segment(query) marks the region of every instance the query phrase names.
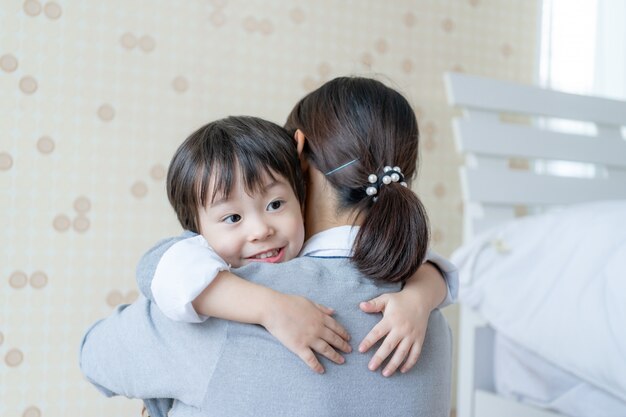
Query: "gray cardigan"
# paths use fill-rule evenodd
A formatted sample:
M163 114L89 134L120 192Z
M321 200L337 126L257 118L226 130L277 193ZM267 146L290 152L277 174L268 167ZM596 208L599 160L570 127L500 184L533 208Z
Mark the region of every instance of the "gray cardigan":
M376 284L356 271L345 257L328 259L304 257L277 265L253 264L237 270L237 274L250 280L286 293L301 294L316 302L336 308L336 318L351 332L353 353L345 355L347 362L340 366L320 358L327 372L322 375L315 374L298 358L261 327L212 318L203 323L193 324L174 322L165 317L153 303L143 297L130 306L121 306L109 317L94 324L87 332L82 342L80 357L81 368L86 377L106 395L123 395L134 398L155 399L146 403L153 417L165 416L173 398L172 416L350 416L447 416L449 412L452 344L448 325L437 309L430 316L426 338L418 364L408 373L386 378L367 369L367 364L376 349L361 355L356 349L358 343L380 319L380 315L367 315L359 310L358 303L383 293L401 289L397 284Z

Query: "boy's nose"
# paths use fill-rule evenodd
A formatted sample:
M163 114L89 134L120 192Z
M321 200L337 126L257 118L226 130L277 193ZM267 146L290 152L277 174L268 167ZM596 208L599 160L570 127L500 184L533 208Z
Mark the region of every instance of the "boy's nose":
M273 228L267 223L263 221L259 220L260 221L256 221L252 227L250 234L250 240L253 241L258 240L262 240L267 238L274 234Z

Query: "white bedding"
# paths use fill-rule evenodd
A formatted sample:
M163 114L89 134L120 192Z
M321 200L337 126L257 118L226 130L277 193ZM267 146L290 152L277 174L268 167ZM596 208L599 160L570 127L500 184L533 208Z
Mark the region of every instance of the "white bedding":
M455 252L452 260L459 266L461 283L460 300L478 310L496 330L517 343L594 386L626 402L626 201L609 201L574 206L561 211L515 220L481 235Z
M496 392L507 398L511 398L516 401L555 411L561 414L574 417L626 417L626 403L611 394L564 370L526 349L500 333L495 333L494 340L493 380Z

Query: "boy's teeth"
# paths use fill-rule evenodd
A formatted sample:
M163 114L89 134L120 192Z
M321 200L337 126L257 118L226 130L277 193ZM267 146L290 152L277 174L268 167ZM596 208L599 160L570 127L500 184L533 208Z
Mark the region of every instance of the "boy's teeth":
M278 254L278 250L275 249L255 256L256 259L263 259L276 256Z

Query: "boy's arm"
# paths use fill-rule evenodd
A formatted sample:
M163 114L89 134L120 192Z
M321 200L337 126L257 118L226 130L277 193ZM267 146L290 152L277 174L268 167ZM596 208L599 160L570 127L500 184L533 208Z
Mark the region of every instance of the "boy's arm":
M287 348L299 357L316 372L323 372L323 368L314 351L337 363L344 363L344 358L336 351L350 352L351 348L347 342L349 338L347 331L332 318L332 310L299 296L284 294L245 280L228 271L229 267L213 250L202 236L186 233L182 239L170 240L147 253L141 261L143 271L155 271L150 290L157 305L166 316L174 320L192 323L204 322L209 316L233 321L262 325Z
M197 236L197 234L189 231L184 231L181 235L174 237L164 239L158 242L141 257L136 269L136 278L138 287L141 293L149 300L154 301L151 287L155 272L160 260L163 256L165 252L178 242L192 237Z
M416 364L422 347L430 314L435 308L442 308L456 300L459 285L458 276L458 271L455 266L444 258L430 251L427 256L427 260L406 283L401 292L384 294L374 299L361 303L361 309L368 313L383 313L383 319L368 333L359 346L359 352L366 352L379 340L384 337L385 339L368 365L369 369L375 370L393 353L383 372L383 376L390 376L401 366L401 372L406 372Z

